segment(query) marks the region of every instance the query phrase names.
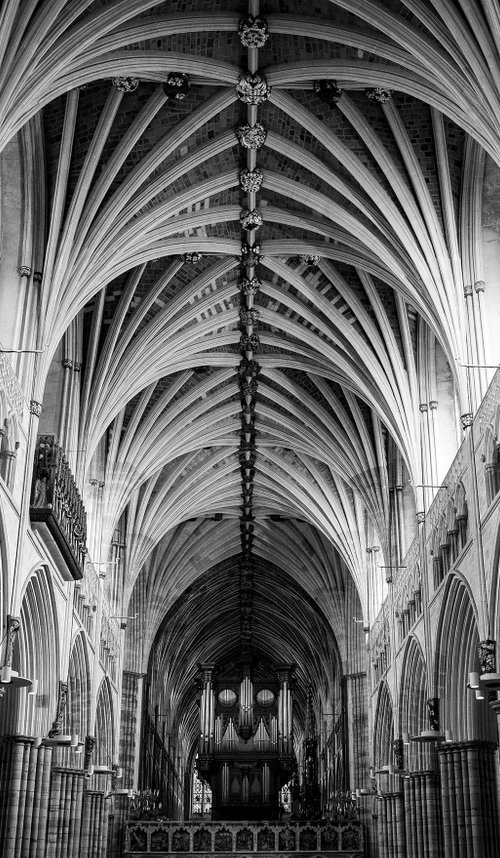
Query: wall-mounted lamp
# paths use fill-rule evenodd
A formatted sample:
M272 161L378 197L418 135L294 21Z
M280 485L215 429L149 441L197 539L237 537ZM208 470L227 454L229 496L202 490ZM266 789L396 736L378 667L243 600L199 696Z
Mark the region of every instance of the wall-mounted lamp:
M26 677L20 676L18 672L9 665L7 664L2 667L0 675L0 684L3 686L8 686L18 688L31 686L33 684L31 679Z
M45 737L42 741L42 744L47 747L72 747L76 748L78 744L78 737L76 737L76 745L72 745L73 736L69 734L57 734L59 735Z
M477 689L480 687L479 682L479 673L477 672L470 672L469 675L469 680L468 685L467 687L471 689Z

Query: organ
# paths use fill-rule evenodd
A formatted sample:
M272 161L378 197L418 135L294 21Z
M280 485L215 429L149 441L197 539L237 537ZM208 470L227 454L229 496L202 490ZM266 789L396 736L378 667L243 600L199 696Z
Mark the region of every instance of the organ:
M213 664L201 664L200 734L198 760L199 774L211 785L213 800L212 819L276 819L279 815L279 790L292 776L295 766L292 737L292 692L294 665L289 664L273 667L247 661L220 668Z

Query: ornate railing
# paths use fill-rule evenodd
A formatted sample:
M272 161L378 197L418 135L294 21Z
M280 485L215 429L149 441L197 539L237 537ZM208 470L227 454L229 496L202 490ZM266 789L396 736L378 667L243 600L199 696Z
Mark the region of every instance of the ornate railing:
M86 512L71 471L57 438L53 435L40 435L37 441L30 504L30 518L32 522L45 524L70 573L71 577L77 580L83 578L86 549Z
M362 828L359 822L337 825L327 821L319 825L302 823L188 822L170 822L157 820L128 823L126 835L125 856L153 855L174 856L184 853L203 854L203 858L213 853L222 858L227 855L257 853L262 857L286 853L310 853L316 856L342 856L356 858L363 855L363 839Z

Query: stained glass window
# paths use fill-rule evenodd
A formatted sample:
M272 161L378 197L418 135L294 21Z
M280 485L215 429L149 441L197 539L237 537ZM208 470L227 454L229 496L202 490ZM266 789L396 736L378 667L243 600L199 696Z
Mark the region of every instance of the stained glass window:
M192 814L194 817L211 818L212 802L212 792L209 786L199 778L196 765L197 756L193 767L192 790Z

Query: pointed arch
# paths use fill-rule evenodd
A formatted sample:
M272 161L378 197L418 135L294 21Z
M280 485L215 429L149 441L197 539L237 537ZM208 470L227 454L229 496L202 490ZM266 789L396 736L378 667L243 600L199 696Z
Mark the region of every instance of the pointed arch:
M384 766L392 763L392 745L394 734L393 704L390 692L387 684L384 680L379 686L377 702L375 714L373 738L373 757L375 768L380 769Z
M106 676L102 681L98 692L96 710L95 733L96 740L95 761L97 765L111 766L116 756L115 749L114 709L113 705L111 688L109 679Z
M436 653L436 678L441 704L441 722L443 727L449 730L454 741L481 740L497 741L496 719L485 699L478 700L473 689L467 688L469 672L479 672L478 649L479 638L476 607L468 585L462 577L457 574L452 574L447 582L438 629Z
M59 638L54 601L49 572L46 567L39 567L29 577L25 586L20 609L20 627L14 647L13 667L21 675L38 681L37 694L28 694L28 688L17 688L7 686L0 714L0 731L4 736L15 733L31 736L45 736L50 728L54 715L54 706L57 699L57 687L59 675Z
M85 634L81 631L75 635L69 659L68 682L68 692L64 730L65 734L77 734L81 740L89 733L91 696L91 678L88 652Z
M425 660L420 643L415 636L410 635L406 643L403 660L400 689L400 731L401 735L415 736L428 727L428 716L426 703L427 697L427 685ZM413 742L406 746L407 756L406 764L411 771L429 768L429 748Z

